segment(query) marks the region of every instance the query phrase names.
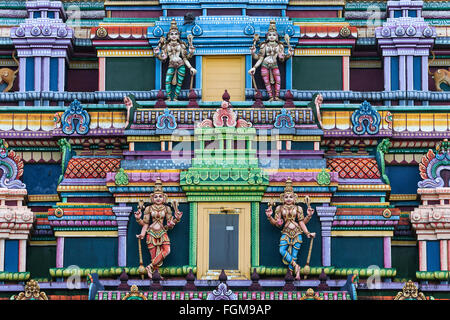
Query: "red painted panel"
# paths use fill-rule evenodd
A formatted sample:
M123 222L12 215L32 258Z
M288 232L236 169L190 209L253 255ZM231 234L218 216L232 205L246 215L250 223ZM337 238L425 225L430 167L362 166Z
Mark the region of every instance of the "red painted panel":
M161 16L162 16L162 11L154 10L140 10L142 11L134 10L126 10L122 11L111 11L111 17L116 18L157 18Z
M67 69L67 80L66 91L73 92L89 92L98 91L98 79L99 75L98 73L98 69Z
M324 10L317 11L301 10L288 10L286 14L288 17L293 18L337 18L338 16L338 11Z
M382 68L372 69L362 69L350 68L350 90L355 91L384 91L384 77Z

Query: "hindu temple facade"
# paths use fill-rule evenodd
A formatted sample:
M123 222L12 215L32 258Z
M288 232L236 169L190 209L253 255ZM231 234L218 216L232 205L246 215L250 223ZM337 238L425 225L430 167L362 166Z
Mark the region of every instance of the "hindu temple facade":
M29 289L25 282L33 279L49 298L116 300L132 297L146 299L213 299L226 292L217 284L226 282L236 299L343 300L395 298L409 279L428 297L449 299L450 235L450 148L447 140L450 135L450 13L447 1L355 1L333 0L206 1L202 0L112 1L32 1L0 2L0 62L13 76L2 77L0 103L0 298L8 298Z

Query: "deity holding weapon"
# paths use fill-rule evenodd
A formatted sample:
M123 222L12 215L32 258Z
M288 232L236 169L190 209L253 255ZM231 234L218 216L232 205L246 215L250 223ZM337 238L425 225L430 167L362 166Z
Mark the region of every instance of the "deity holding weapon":
M195 49L193 45L193 36L188 34L189 50L189 54L187 51L187 46L185 42L180 39L180 32L177 26L175 19L173 19L166 39L163 35L160 39L157 46L154 50L155 56L162 61L169 59L169 64L165 80L165 87L168 100L177 101L181 90L182 85L185 75L186 67L190 69L191 79L191 89L193 83L192 81L193 77L197 72L190 63L189 60L194 55Z
M258 67L261 66L261 74L269 97L269 101L277 101L281 100L279 97L281 86L281 78L277 60L281 62L287 61L294 53L294 49L291 47L289 35L286 34L284 38L288 49L288 54L285 54L285 47L279 39L275 21L271 21L268 31L266 35L266 39L259 47L259 53L256 55L256 45L259 40L259 34L254 35L253 45L250 49L252 56L257 61L253 67L247 72L253 77ZM257 89L253 78L252 78L256 91Z
M298 196L293 192L292 181L288 177L284 191L280 196L282 204L277 206L275 210L275 216L272 217L273 212L271 207L275 204L269 203L268 209L266 209L266 215L270 223L275 226L281 228L284 224L280 241L279 248L283 263L286 264L291 272L295 272L295 277L298 281L300 278L300 266L297 262L297 258L302 242L302 233L306 234L307 238L314 238L317 233L310 233L307 228L306 225L310 220L315 210L309 206L309 196L305 200L308 206L307 211L307 216L304 217L302 208L296 204ZM309 267L309 263L311 248L310 249L307 266Z
M146 268L149 277L151 280L153 272L163 264L163 260L170 254L170 242L167 231L171 229L180 221L182 214L178 209L178 204L175 200L173 204L175 216L172 216L172 210L167 204L167 195L163 192L161 180L158 178L155 184L154 192L150 196L151 200L151 204L144 206L143 200L139 201L138 209L135 213L135 217L138 224L142 226L141 233L135 236L140 240L146 238L146 242L151 258L151 262ZM140 250L140 262L142 266L142 254ZM162 224L166 218L166 225ZM143 213L143 219L141 219Z

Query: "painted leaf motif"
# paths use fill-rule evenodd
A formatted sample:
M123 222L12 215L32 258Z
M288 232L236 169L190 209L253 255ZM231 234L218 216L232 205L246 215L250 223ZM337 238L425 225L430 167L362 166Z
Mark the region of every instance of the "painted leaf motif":
M426 167L421 163L420 162L419 167L420 175L422 179L428 179L428 177L426 171Z
M221 171L220 172L220 177L223 181L227 181L228 180L230 175L230 171L228 170L223 170Z
M218 179L219 177L219 172L220 174L219 170L215 169L216 170L212 170L210 171L210 175L209 175L211 180L214 181Z
M428 160L432 160L434 157L435 159L435 155L433 151L434 150L429 149L428 154L427 152L427 156Z

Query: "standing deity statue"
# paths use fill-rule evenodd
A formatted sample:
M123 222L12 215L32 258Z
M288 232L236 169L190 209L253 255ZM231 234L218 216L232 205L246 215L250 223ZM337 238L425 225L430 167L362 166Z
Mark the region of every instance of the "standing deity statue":
M146 242L151 258L151 263L146 267L149 278L151 279L153 272L163 264L163 260L170 254L170 241L167 232L168 230L173 228L180 220L182 216L182 212L179 211L177 202L172 202L175 210L175 216L172 216L172 209L166 204L167 200L167 195L163 192L161 180L158 178L155 184L154 191L151 195L151 204L146 206L145 208L142 200L140 201L137 212L135 212L135 217L138 224L142 226L141 233L135 237L142 239L146 238ZM162 224L166 218L166 225ZM144 216L141 220L142 215L142 209Z
M194 76L198 72L192 66L188 60L193 56L195 49L192 43L193 39L192 35L188 35L189 49L189 54L187 51L187 46L185 42L180 39L180 32L177 26L175 19L173 19L166 39L163 35L160 39L157 46L154 50L155 56L162 61L169 59L169 64L166 75L165 82L165 86L167 94L167 100L177 101L185 75L186 65L190 70L191 76Z
M302 208L296 204L297 200L297 196L293 191L292 183L291 179L287 179L284 191L280 196L282 204L276 207L274 217L272 217L272 204L270 203L266 212L269 222L273 225L280 228L284 225L282 231L282 235L280 240L279 249L284 264L288 265L289 269L296 274L296 279L300 280L300 267L297 263L297 256L302 243L302 233L305 233L308 238L315 237L317 233L310 233L307 228L306 225L310 220L314 212L314 209L308 206L306 218L304 217Z
M266 89L269 96L269 101L278 101L280 100L279 96L281 87L281 78L279 68L277 62L277 58L281 62L287 61L294 53L294 49L290 46L289 35L286 34L284 38L288 47L288 54L285 54L285 47L279 39L279 36L277 32L275 21L271 21L266 37L265 41L261 43L258 54L256 54L256 44L259 39L259 35L255 33L254 38L253 45L250 49L253 57L257 61L253 67L247 72L253 76L260 65L261 67L261 75L265 84Z

